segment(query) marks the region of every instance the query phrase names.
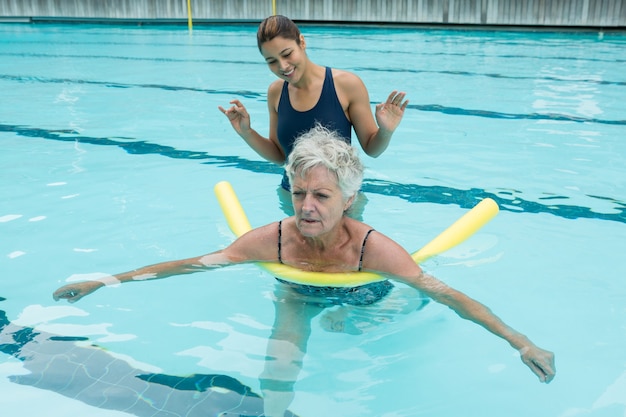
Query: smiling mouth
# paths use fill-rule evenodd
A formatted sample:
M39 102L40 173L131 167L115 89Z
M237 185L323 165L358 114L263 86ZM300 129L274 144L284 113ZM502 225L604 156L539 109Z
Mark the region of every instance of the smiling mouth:
M283 76L288 76L292 75L295 70L295 68L290 69L289 71L283 72L282 73Z

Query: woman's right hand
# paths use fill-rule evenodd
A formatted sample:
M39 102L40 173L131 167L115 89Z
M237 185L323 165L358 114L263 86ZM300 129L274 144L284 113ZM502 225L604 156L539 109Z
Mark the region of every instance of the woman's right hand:
M250 117L245 107L239 100L230 100L231 107L225 110L222 106L218 106L219 110L224 114L225 114L236 132L241 135L246 131L250 131Z
M101 287L105 285L105 284L99 281L84 281L80 282L68 284L61 287L54 292L53 295L54 300L57 301L60 299L66 299L68 302L73 303L79 300L83 297L95 291Z

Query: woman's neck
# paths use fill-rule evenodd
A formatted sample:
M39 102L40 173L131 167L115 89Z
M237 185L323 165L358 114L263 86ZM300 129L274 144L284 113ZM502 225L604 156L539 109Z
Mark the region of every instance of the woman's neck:
M325 67L316 64L309 60L307 60L306 64L306 68L303 75L297 83L290 83L290 86L299 90L309 90L313 86L317 85L317 83L325 78Z

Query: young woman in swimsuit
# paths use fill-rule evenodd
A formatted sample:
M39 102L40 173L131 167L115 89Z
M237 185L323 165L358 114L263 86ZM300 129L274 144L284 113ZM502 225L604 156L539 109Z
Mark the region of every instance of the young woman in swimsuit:
M370 271L410 286L436 301L448 306L463 318L473 321L506 341L519 352L522 360L542 382L550 382L555 375L554 354L538 347L525 336L507 325L485 306L424 272L398 243L367 225L344 214L360 189L364 169L355 148L343 142L336 132L318 126L299 138L288 160L286 168L292 187L292 200L296 215L250 231L222 250L197 257L151 265L104 279L68 284L54 292L54 298L74 302L106 284L163 278L248 262L279 262L302 270L327 272ZM267 416L281 416L293 399L293 387L302 363L311 329L311 320L328 306L337 304L368 305L386 296L394 287L388 280L353 288L313 287L290 283L277 283L275 294L275 321L268 344L268 360L261 378Z
M352 73L315 64L306 55L306 42L297 25L287 17L276 15L267 18L260 24L257 34L258 47L271 71L279 78L269 86L267 96L269 116L269 138L264 137L251 127L250 117L244 105L238 100L231 100L231 108L218 107L228 118L234 129L252 149L268 161L283 165L291 151L295 138L319 123L331 130L336 130L347 143L351 143L351 132L353 127L360 145L368 156L377 157L385 151L395 130L401 121L407 104L404 92L393 91L384 103L376 105L375 120L372 113L368 91L360 78ZM288 179L284 175L282 186L289 191Z

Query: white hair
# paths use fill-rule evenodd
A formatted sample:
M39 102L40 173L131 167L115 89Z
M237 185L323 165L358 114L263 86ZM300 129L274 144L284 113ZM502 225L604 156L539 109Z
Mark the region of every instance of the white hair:
M345 201L355 195L361 187L364 171L364 167L358 155L357 149L345 142L343 138L336 132L328 129L317 123L313 128L300 136L295 140L293 149L288 158L285 169L289 180L291 184L298 174L303 179L311 169L320 166L324 167L337 178L337 182Z

